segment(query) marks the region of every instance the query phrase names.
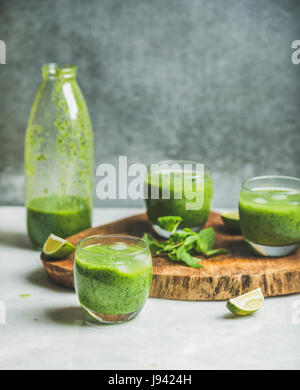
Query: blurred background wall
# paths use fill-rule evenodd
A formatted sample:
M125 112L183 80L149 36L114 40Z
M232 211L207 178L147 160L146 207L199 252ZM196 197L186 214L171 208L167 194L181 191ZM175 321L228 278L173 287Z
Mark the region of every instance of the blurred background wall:
M300 2L296 0L48 0L0 0L0 39L7 43L7 64L0 67L0 204L24 204L23 147L26 124L30 108L41 80L40 67L45 62L70 62L78 65L78 79L90 111L95 135L96 165L105 162L117 163L118 155L127 155L130 162L152 162L164 159L191 159L208 164L212 170L215 186L214 207L235 207L242 181L254 175L277 174L300 176L300 67L291 63L291 42L300 38ZM140 205L142 201L97 201L97 206Z

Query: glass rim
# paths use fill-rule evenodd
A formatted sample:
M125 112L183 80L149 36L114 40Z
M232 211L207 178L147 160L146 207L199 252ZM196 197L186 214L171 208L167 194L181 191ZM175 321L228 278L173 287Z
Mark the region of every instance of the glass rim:
M242 190L246 190L250 192L256 192L254 193L262 192L262 193L266 191L262 190L260 191L259 187L255 190L246 185L249 184L247 183L254 181L275 179L280 180L290 180L291 182L295 182L299 184L300 186L300 179L295 177L290 176L278 175L266 175L262 176L256 176L246 180L242 182ZM300 193L300 189L291 187L290 189L297 193ZM266 187L261 187L264 188Z
M103 257L107 257L107 254L99 254L94 252L88 251L87 247L82 247L81 244L90 239L112 238L126 239L142 243L144 244L144 248L140 248L142 249L135 252L122 254L120 250L120 255L117 254L116 257L135 256L139 254L143 253L147 250L149 250L149 246L147 242L142 238L134 236L129 235L115 234L102 234L104 235L99 234L101 235L96 235L88 236L80 240L78 244L77 249L82 250L86 252L91 253L95 256L103 258ZM116 264L115 261L114 264Z
M204 174L208 173L212 172L211 171L208 165L204 163L202 163L192 160L174 160L171 159L167 160L162 160L157 162L153 162L148 165L147 166L147 171L149 171L149 169L152 165L169 164L175 163L180 164L200 164L204 166ZM195 174L193 177L200 176ZM160 171L161 170L157 171L160 172ZM172 172L172 170L169 171ZM183 171L184 173L184 170Z

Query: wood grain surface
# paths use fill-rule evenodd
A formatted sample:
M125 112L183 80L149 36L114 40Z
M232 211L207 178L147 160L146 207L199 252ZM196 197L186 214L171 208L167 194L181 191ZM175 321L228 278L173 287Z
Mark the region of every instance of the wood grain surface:
M228 250L227 254L220 255L207 259L202 256L204 269L195 269L182 264L176 263L160 256L153 257L153 280L150 297L184 300L225 300L240 295L261 286L265 296L273 296L300 293L300 248L292 255L280 258L265 258L254 255L244 241L242 236L228 234L218 213L211 212L206 226L214 226L216 233L216 241L215 248L224 247ZM84 237L97 234L126 234L138 236L142 236L144 232L151 232L151 228L144 213L108 224L88 229L67 239L75 245ZM50 279L56 283L74 289L73 274L73 262L74 254L63 260L47 260L41 255L43 265Z

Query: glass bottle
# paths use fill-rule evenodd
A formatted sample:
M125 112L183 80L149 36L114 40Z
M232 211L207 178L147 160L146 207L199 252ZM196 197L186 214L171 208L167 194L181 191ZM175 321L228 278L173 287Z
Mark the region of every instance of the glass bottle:
M63 238L74 234L91 226L91 217L93 190L94 153L93 134L88 109L76 80L76 67L72 65L64 65L52 63L43 66L42 71L43 81L36 95L31 111L26 132L25 147L25 191L27 215L27 226L29 237L35 247L41 248L49 235L51 233Z

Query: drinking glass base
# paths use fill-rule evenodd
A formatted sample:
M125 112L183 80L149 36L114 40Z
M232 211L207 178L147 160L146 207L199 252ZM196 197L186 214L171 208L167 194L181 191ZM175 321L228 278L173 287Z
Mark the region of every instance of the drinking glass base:
M141 309L138 310L134 312L123 314L112 314L98 313L85 308L83 308L85 313L85 321L92 325L107 324L117 324L127 322L129 321L138 315L141 310Z
M283 246L268 246L254 243L246 239L245 239L255 253L261 255L268 257L282 257L290 254L296 250L299 244L295 244Z

